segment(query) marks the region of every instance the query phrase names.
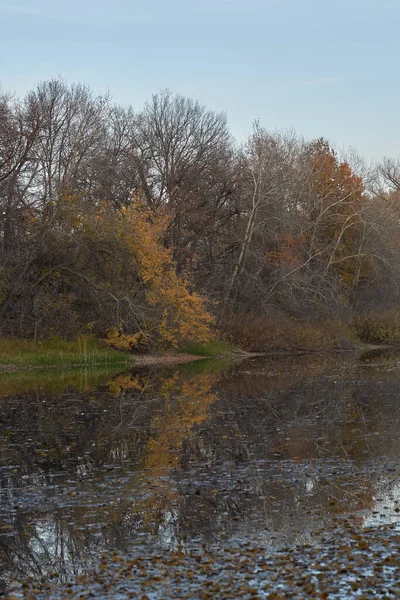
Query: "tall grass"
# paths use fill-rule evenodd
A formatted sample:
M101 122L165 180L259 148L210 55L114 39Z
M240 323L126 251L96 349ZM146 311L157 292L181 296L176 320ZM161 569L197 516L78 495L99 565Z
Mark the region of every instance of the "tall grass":
M74 340L66 341L58 337L54 337L37 341L14 338L0 338L0 364L22 366L66 366L85 365L132 364L130 354L111 349L98 339L86 336L80 336Z

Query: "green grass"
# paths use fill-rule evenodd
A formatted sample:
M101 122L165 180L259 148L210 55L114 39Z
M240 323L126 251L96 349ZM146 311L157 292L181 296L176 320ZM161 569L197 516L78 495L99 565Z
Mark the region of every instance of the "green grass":
M232 344L225 342L217 340L213 340L206 344L195 342L189 342L182 344L179 348L179 352L183 352L199 356L210 357L222 356L235 348Z
M82 365L132 364L132 360L129 354L111 349L98 339L91 337L82 336L70 341L66 341L58 337L54 337L37 341L14 338L0 338L0 364L5 365L45 367L50 366L60 366L64 367Z

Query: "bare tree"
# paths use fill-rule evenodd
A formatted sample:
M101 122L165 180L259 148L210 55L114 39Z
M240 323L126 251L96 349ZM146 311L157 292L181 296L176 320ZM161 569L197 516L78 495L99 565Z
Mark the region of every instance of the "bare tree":
M296 195L296 187L302 175L298 158L303 142L292 132L268 132L256 122L251 135L244 149L241 162L243 185L243 199L238 234L237 253L230 278L226 290L224 307L227 307L229 300L236 298L240 276L246 268L246 260L251 254L253 263L256 256L261 257L261 261L256 259L257 266L250 269L258 279L265 264L265 258L269 245L275 241L278 234L290 230L294 223L294 217L298 210ZM258 251L252 249L255 241Z
M174 250L178 271L188 263L192 263L206 232L211 233L215 228L221 213L225 212L231 201L232 189L230 166L233 158L231 138L227 128L226 117L208 110L197 102L180 96L173 96L168 90L154 96L137 117L136 128L132 141L136 163L141 180L141 185L147 204L152 207L166 212L170 218L170 224L167 242Z
M94 162L104 143L108 102L108 97L93 97L92 93L85 86L79 85L69 87L61 80L52 80L41 84L28 95L28 101L41 115L42 122L40 135L35 148L35 157L39 166L34 182L38 204L49 207L64 193L86 193L90 184Z

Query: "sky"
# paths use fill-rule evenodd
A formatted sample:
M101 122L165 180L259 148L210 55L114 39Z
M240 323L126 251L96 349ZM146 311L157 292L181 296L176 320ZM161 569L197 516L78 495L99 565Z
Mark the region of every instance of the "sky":
M116 103L130 104L137 110L155 93L163 89L198 100L212 110L226 112L232 133L241 142L250 132L255 119L264 127L272 130L293 128L307 138L326 137L339 149L354 148L368 160L379 160L385 156L400 157L400 0L213 0L26 0L0 0L0 85L6 90L22 96L40 81L60 77L71 83L86 83L97 93L109 91Z

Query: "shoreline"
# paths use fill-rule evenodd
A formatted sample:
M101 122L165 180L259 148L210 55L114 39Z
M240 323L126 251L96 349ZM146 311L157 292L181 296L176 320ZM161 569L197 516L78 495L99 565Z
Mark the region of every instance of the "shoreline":
M272 350L263 352L250 352L242 350L230 350L224 354L213 356L203 356L192 354L186 352L168 351L160 353L155 353L139 355L131 354L131 360L121 360L121 362L97 362L68 364L58 363L50 365L18 364L13 363L5 364L0 364L0 375L22 371L33 370L90 368L102 366L105 367L123 367L127 370L145 366L184 364L207 359L212 360L228 359L233 360L243 360L251 358L284 358L292 356L300 356L320 354L328 355L346 353L393 350L396 346L384 345L366 344L361 346L357 345L353 347L349 348L325 349L323 348L315 350L303 349Z

